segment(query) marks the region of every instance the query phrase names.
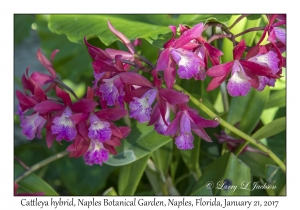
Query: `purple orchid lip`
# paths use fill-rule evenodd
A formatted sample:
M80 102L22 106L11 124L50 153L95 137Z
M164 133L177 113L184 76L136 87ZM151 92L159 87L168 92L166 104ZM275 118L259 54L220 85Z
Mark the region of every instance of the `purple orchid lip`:
M116 101L119 96L119 92L117 88L114 83L114 80L120 77L118 75L114 77L109 79L104 79L102 80L106 83L100 85L100 92L104 93L103 94L103 99L107 101L107 105L110 106L111 106L115 105Z
M204 63L199 56L192 52L181 49L172 49L170 53L173 58L179 67L178 72L179 77L183 79L189 79L195 76L196 76L200 69L199 70L199 66L204 65Z
M90 124L91 124L88 130L89 130L88 137L92 139L97 140L100 142L104 142L110 139L112 135L112 132L110 128L110 123L109 123L105 121L101 121L95 114L91 113L90 118Z
M30 116L24 116L24 114L22 119L21 117L21 120L22 134L26 136L28 138L26 139L32 140L35 136L38 138L42 138L41 133L42 129L46 122L46 119L42 118L44 117L39 116L39 113L35 113Z
M64 111L60 117L55 117L53 121L53 124L55 124L51 126L51 130L53 135L56 135L56 140L58 141L62 141L60 140L64 139L67 141L71 141L76 137L77 133L74 122L71 120L72 112L70 108L68 107L66 107Z
M155 99L157 93L157 89L154 88L149 90L140 98L134 97L134 101L130 102L129 106L130 110L130 117L135 119L142 123L146 122L150 120L150 116L152 111L152 107L151 106Z
M87 151L84 155L83 157L86 164L91 166L95 164L98 164L102 166L103 162L105 162L108 160L109 156L109 151L105 149L102 143L96 140L91 140L90 146L89 147Z
M249 92L251 88L251 84L249 81L250 79L245 72L241 64L236 60L233 65L232 68L231 75L232 75L227 85L228 93L232 96L245 96Z

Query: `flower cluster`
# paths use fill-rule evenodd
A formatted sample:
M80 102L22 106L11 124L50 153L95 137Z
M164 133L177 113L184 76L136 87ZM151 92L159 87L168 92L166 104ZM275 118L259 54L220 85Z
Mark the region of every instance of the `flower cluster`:
M203 128L218 126L219 122L202 118L197 111L188 106L189 98L186 94L173 89L177 76L182 79L204 80L207 75L213 78L207 88L208 91L215 89L232 73L227 85L228 93L232 96L245 96L252 87L260 91L267 85L272 86L280 75L286 59L281 55L285 50L285 28L279 27L285 24L285 17L273 15L268 16L270 20L264 31L262 40L268 32L270 44L260 46L261 40L252 48L247 47L243 40L236 45L233 51L234 60L227 63L220 64L220 58L223 54L220 50L212 46L202 35L203 31L210 26L200 23L191 28L185 25L169 26L173 34L170 40L165 43L155 66L136 52L135 46L142 43L137 38L133 43L123 34L113 27L108 20L108 26L110 30L126 46L127 51L112 49L108 48L104 50L92 45L84 37L84 42L92 59L94 79L92 87L88 87L85 97L72 102L69 94L66 90L70 90L59 80L51 62L38 50L37 57L51 75L35 72L29 76L28 71L22 76L23 92L17 90L16 94L20 104L18 110L23 134L31 141L34 137L41 138L41 130L45 127L47 144L50 148L54 140L71 142L67 149L70 153L70 157L82 157L87 165L100 164L108 160L110 154L116 154L116 147L121 145L120 140L128 136L130 132L130 128L126 126L117 127L113 122L119 120L127 115L141 123L145 123L149 126L154 125L154 129L157 133L173 138L178 148L185 150L193 148L193 133L206 141L212 141ZM58 98L52 98L46 95L49 90L54 90ZM139 71L150 72L152 76L150 80L143 76ZM58 51L52 53L52 60Z

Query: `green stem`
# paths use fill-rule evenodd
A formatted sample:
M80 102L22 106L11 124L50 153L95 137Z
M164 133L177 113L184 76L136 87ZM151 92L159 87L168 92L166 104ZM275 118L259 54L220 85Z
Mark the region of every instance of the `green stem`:
M69 152L68 151L65 151L58 153L50 157L39 162L31 167L26 171L16 178L14 182L16 183L18 182L35 171L50 163L63 157L69 154Z
M246 142L245 142L238 147L237 149L234 153L237 157L242 151L249 143L247 140Z
M212 111L202 103L201 104L198 100L185 90L183 88L176 84L174 84L173 88L179 91L183 91L185 94L189 95L191 101L203 111L211 117L215 119L213 120L219 121L220 125L228 129L242 138L248 142L254 145L262 151L269 155L269 156L274 162L278 164L278 165L284 172L286 171L286 167L284 163L271 151L267 148L261 144L257 143L255 139L252 137L241 131L235 127L228 123L226 121L219 117Z

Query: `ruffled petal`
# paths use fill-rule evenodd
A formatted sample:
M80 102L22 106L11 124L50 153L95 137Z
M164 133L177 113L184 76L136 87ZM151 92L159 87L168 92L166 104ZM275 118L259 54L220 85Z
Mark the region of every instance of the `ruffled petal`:
M193 142L194 137L193 137L192 133L185 133L181 134L175 138L175 144L176 144L178 149L187 150L189 150L193 148L194 147Z
M184 33L174 42L173 46L174 48L178 48L185 45L186 44L192 40L195 39L199 38L201 36L203 29L203 23L199 23L192 28L184 31Z
M112 131L110 128L110 123L100 120L95 114L91 113L90 118L90 125L89 130L88 137L94 140L96 140L100 142L104 142L110 139L112 135Z
M109 151L104 148L103 144L97 141L92 140L90 144L90 146L86 153L84 154L83 158L86 164L91 166L95 164L98 164L102 166L103 162L105 162L108 160L109 156Z
M176 50L172 50L170 53L175 61L179 67L178 72L179 77L183 79L189 79L195 76L196 76L200 69L199 67L202 65L203 66L205 65L203 61L201 58L192 52L181 49L174 49Z
M68 107L66 107L66 108L60 117L55 117L53 121L53 124L55 124L51 126L51 130L53 135L56 135L56 140L58 141L62 141L60 140L64 139L67 141L71 141L76 137L77 133L74 122L69 118L72 116L72 112L70 108Z
M134 101L130 102L129 106L130 110L130 117L135 119L142 123L146 122L150 120L151 111L152 111L151 105L155 99L157 92L157 90L155 89L150 89L140 98L133 97Z
M249 92L251 88L251 84L242 74L242 73L237 71L237 72L234 73L229 80L228 84L227 85L228 92L231 96L235 97L236 96L246 96L248 92Z

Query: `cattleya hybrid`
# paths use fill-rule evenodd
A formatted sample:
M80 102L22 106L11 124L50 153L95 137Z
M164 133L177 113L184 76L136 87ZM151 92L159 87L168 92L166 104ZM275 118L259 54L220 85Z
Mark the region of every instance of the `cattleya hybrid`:
M104 50L90 44L85 36L83 40L92 61L94 79L83 98L78 98L74 92L60 80L52 64L42 53L40 48L37 52L37 58L48 71L50 75L37 72L32 73L29 77L29 68L22 77L23 91L17 90L16 95L19 101L18 113L21 122L22 132L29 140L42 137L42 130L45 126L46 134L46 143L50 149L55 139L60 145L63 140L70 143L67 149L71 157L82 157L87 165L102 165L113 155L117 154L116 147L121 146L121 140L127 137L131 130L128 126L118 126L121 119L126 116L135 120L139 123L144 123L148 126L153 126L154 131L161 135L168 136L173 139L178 149L189 150L193 148L195 135L208 142L212 142L211 138L204 129L218 127L219 121L201 118L198 111L190 107L189 101L190 97L185 93L173 89L177 76L181 79L188 80L206 80L207 76L212 77L206 91L214 90L222 84L227 82L227 90L232 97L239 96L246 96L252 87L260 92L267 86L274 86L276 81L281 75L282 69L285 65L285 59L282 55L286 46L285 16L268 15L269 24L265 27L262 37L256 45L248 47L243 39L237 44L233 34L226 34L216 35L207 40L206 29L216 23L209 22L196 24L192 27L180 24L178 29L173 25L169 26L172 32L172 36L162 47L156 65L155 65L139 54L135 47L141 44L141 39L135 39L132 43L124 34L120 32L108 21L108 28L125 46L127 50L121 50L108 48ZM234 45L232 61L225 63L219 62L223 52L211 45L212 40L219 38L230 38ZM223 133L216 136L221 143L227 142L231 149L236 148L241 142ZM268 33L269 44L261 45L262 41ZM46 95L51 91L55 91L57 99ZM58 50L54 50L51 57L52 61ZM76 100L72 101L69 94L73 94ZM119 121L116 125L113 121ZM227 26L223 25L222 30Z

